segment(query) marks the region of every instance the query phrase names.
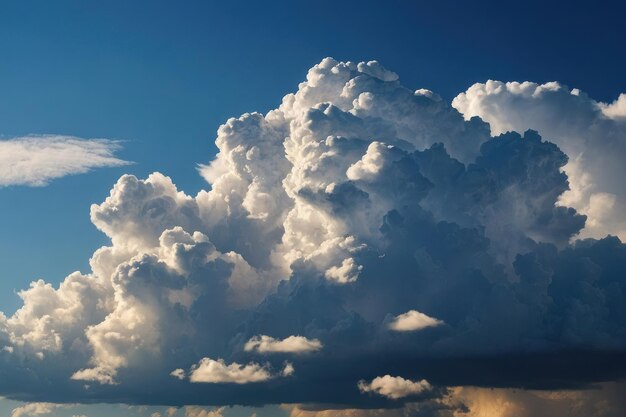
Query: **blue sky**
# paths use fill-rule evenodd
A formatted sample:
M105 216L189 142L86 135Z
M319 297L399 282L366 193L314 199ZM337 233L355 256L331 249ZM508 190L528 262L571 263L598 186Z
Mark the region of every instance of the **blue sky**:
M34 277L57 282L74 269L85 270L90 253L107 240L88 221L89 204L102 201L115 180L124 172L142 177L156 170L171 176L179 187L191 195L207 185L196 173L195 164L209 162L215 151L213 141L217 127L228 118L249 111L266 111L277 106L283 95L295 89L311 66L325 56L354 61L376 59L399 74L405 85L415 88L429 88L449 100L475 82L492 79L542 82L556 80L587 92L598 100L611 101L626 88L626 54L624 43L624 6L618 2L525 2L521 4L404 1L377 2L323 1L312 4L285 2L186 2L184 6L162 1L146 2L15 1L3 3L0 15L0 92L0 135L11 137L29 134L64 134L87 138L99 137L125 140L123 158L135 162L134 166L102 170L88 175L59 179L46 188L9 187L0 190L4 215L0 217L1 304L8 313L20 305L14 291L24 288Z
M187 274L190 292L215 311L185 305L185 292L173 308L152 311L159 324L177 329L168 318L189 307L188 326L208 322L211 330L187 347L185 337L166 345L172 359L151 367L117 365L114 353L86 354L111 332L124 335L108 317L124 314L121 308L78 314L90 318L102 313L101 334L62 344L68 368L59 371L45 350L50 348L24 350L26 369L41 358L41 378L23 377L17 361L0 362L0 373L36 388L0 383L0 414L6 415L22 403L1 396L64 401L152 403L148 409L123 405L84 405L55 409L53 416L134 416L167 415L159 394L175 406L218 397L220 404L270 405L256 411L258 417L290 415L276 405L287 398L316 407L334 401L345 406L390 407L396 399L376 397L375 377L404 370L405 365L383 354L391 350L410 365L413 394L425 402L445 398L444 387L464 384L488 387L584 387L616 381L593 374L610 373L602 349L611 348L617 361L624 357L623 279L626 193L621 180L626 141L626 88L626 4L617 1L561 2L352 1L282 2L10 1L0 5L0 140L45 135L108 140L122 164L52 179L40 186L0 183L0 310L10 317L23 303L16 294L39 277L56 286L75 270L88 274L93 251L112 242L90 221L90 205L102 203L123 173L143 179L153 172L161 172L190 197L211 187L198 169L216 158L218 128L231 117L276 109L285 95L297 92L310 69L326 57L355 62L375 60L399 76L370 63L357 66L326 60L317 68L330 92L328 101L345 110L331 78L339 74L372 96L349 93L367 139L334 151L347 153L343 179L331 178L335 165L309 167L320 155L296 161L292 179L310 176L325 187L308 194L286 181L285 159L274 159L277 141L243 153L262 182L260 194L214 200L177 201L169 207L144 184L117 187L121 200L98 207L96 223L114 237L114 247L130 257L144 252L184 266L187 258L157 239L164 230L181 225L189 234L173 232L171 240L212 260ZM201 173L224 190L237 189L223 173L245 174L237 164L236 144L265 140L302 123L315 134L345 136L344 120L320 102L303 100L293 107L315 109L312 116L291 115L293 126L274 120L241 119L220 132L225 156ZM431 344L451 355L488 354L520 345L543 355L488 364L477 381L445 361L425 364L405 353L413 349L428 357ZM230 391L207 383L203 392L191 378L209 356L238 366L251 365L274 387L254 389L245 384ZM292 212L293 224L285 220L289 198L313 201L322 194L343 226L310 224ZM226 265L272 284L249 286L235 309L221 284ZM301 242L325 227L346 232L312 244L310 257L297 258L307 251L275 236L287 227ZM345 370L350 344L365 346L366 339L377 356L371 370ZM565 376L551 354L563 347L575 351L572 360L591 364ZM330 354L287 350L295 334L337 349ZM304 377L285 390L275 389L291 362ZM494 206L476 207L463 196L481 193L491 189ZM266 350L242 347L248 339L275 331ZM123 390L139 381L152 396L138 389L122 394L102 380L120 378ZM447 277L446 285L425 279L424 289L412 280L412 273ZM223 411L224 417L248 417L255 409L239 407ZM193 286L196 278L216 277L209 292ZM189 390L178 392L177 380L167 374L178 367ZM27 296L43 312L49 292ZM133 279L152 289L159 271ZM154 209L156 221L132 211L134 206ZM367 171L370 162L390 161L384 171ZM391 243L378 247L372 231L384 233ZM424 393L417 388L421 373L433 384ZM487 84L487 80L535 82L527 85ZM353 292L323 283L324 279L356 287ZM389 182L366 183L381 172L388 173ZM495 289L490 287L508 273L516 277ZM330 380L319 379L318 369L334 370ZM549 317L537 331L536 310ZM497 142L490 138L510 130L518 131ZM371 362L365 348L353 360ZM158 343L132 326L128 332ZM7 343L1 356L21 349ZM293 264L275 265L276 253ZM159 177L149 183L167 188L168 183ZM396 187L391 204L383 190ZM439 223L419 214L424 206ZM593 238L582 245L570 245L576 238ZM528 360L524 371L514 366L516 360ZM393 322L410 332L395 335ZM476 170L458 174L458 163ZM432 160L442 171L425 172ZM209 239L218 248L215 256L205 244ZM415 129L405 118L427 123ZM367 378L370 385L357 389L359 379ZM134 271L156 266L138 262ZM0 350L5 342L0 315ZM510 391L495 391L512 402ZM163 278L163 288L179 288ZM237 217L242 206L251 216ZM455 180L436 182L438 174ZM306 361L319 358L319 369ZM273 219L281 226L266 230ZM197 229L209 237L190 235ZM422 208L417 202L432 196Z

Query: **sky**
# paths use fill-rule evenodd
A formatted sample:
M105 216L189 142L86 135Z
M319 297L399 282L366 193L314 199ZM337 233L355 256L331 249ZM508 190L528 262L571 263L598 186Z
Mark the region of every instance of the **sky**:
M286 2L187 2L184 7L170 2L44 2L4 2L0 16L0 46L4 63L0 68L2 97L0 112L1 136L12 137L34 134L58 134L89 138L108 138L126 141L121 156L135 165L93 172L87 182L84 177L65 177L41 189L10 187L1 190L6 214L1 219L4 238L0 242L3 269L0 302L10 312L20 304L15 292L37 277L56 283L73 270L85 270L90 253L107 240L91 226L87 215L90 204L104 199L112 183L124 172L143 177L156 170L172 177L181 189L193 194L207 185L195 172L195 164L209 162L216 151L213 145L216 129L228 118L252 111L265 112L272 108L305 77L307 70L324 57L357 61L375 59L397 72L408 87L430 89L450 100L474 83L489 79L546 82L556 80L586 92L598 100L610 102L626 89L623 16L625 12L620 2L568 3L525 2L523 7L495 2L464 3L452 2L318 2L314 5L293 5Z
M320 416L328 409L375 409L344 415L439 416L501 417L575 414L563 407L574 398L585 407L602 400L606 407L592 411L599 417L621 416L626 408L618 399L626 369L609 363L626 363L625 281L626 191L623 184L626 132L626 6L620 2L410 2L151 2L9 1L0 5L0 308L0 410L6 415L99 416L166 416L168 407L179 416ZM589 364L565 372L580 360Z

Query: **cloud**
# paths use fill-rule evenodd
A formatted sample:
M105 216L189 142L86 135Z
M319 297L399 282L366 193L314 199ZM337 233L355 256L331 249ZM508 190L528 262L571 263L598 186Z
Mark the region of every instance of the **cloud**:
M46 403L29 403L22 406L16 408L12 410L11 417L31 417L50 414L54 412L59 406L58 404Z
M225 383L246 384L266 381L275 377L271 373L268 367L253 362L246 364L231 363L227 365L222 359L214 360L207 358L202 358L198 364L193 366L189 375L189 380L193 383Z
M371 382L359 381L358 386L359 390L364 393L373 393L395 400L406 397L415 396L432 389L432 387L429 382L425 380L415 381L408 380L398 376L394 377L389 375L374 378Z
M405 417L404 410L372 409L341 409L315 410L310 410L302 409L297 406L288 406L287 408L290 412L289 416L292 417Z
M476 83L453 100L452 105L462 113L466 119L477 116L488 122L494 135L513 130L520 132L530 129L537 130L543 137L559 146L567 155L569 159L563 170L567 173L570 188L559 197L559 204L568 207L572 207L588 217L580 236L600 238L610 234L619 236L623 241L626 237L626 220L623 215L626 205L626 190L618 179L626 175L626 169L623 160L626 150L626 95L622 94L612 105L599 102L577 89L571 89L557 82L538 84L530 82L503 82L490 80L485 83Z
M622 415L626 404L622 395L623 383L610 383L584 390L541 391L531 390L483 388L479 387L451 387L444 397L439 399L405 403L402 407L387 409L338 409L320 410L308 409L303 405L284 406L290 413L290 417L443 417L552 417L556 416L581 417L617 417Z
M181 380L182 380L185 378L186 374L184 370L179 368L174 370L170 373L170 376L172 376Z
M418 331L430 327L436 327L445 324L440 320L438 320L420 312L414 310L410 310L393 318L389 323L388 326L391 330L402 332L411 331Z
M19 185L36 186L45 186L52 180L66 176L85 173L97 168L124 166L130 163L116 157L115 153L121 148L120 142L104 139L83 139L70 136L52 135L43 135L39 136L29 136L0 140L0 187Z
M244 349L246 351L255 351L261 353L292 353L296 354L312 352L320 350L322 348L322 344L319 340L315 339L310 340L302 336L290 336L282 340L278 340L266 335L261 335L259 336L255 336L246 342Z
M547 392L543 391L503 389L490 389L474 387L460 387L452 389L450 393L450 401L462 402L467 408L466 417L473 417L489 416L494 417L546 417L559 416L582 417L616 417L622 414L626 406L623 396L618 393L624 388L623 382L606 384L586 390L568 390Z
M222 411L223 412L225 408L223 407L217 409L211 410L207 410L203 408L199 407L195 407L191 406L192 407L185 407L185 417L223 417Z
M598 103L603 113L608 117L612 119L618 119L626 117L626 94L622 93L613 103L607 104L602 103Z
M18 293L24 303L13 315L0 314L0 394L17 399L64 402L120 402L138 404L218 406L299 403L303 412L321 408L382 410L401 406L412 397L394 399L384 395L363 395L356 386L360 380L374 393L427 380L431 388L420 393L410 413L425 416L457 409L446 402L451 387L466 386L572 389L626 377L626 246L616 237L576 239L579 235L624 221L620 198L618 157L623 136L619 119L606 116L602 106L555 85L521 87L520 101L557 115L577 110L576 132L605 132L613 155L600 165L605 148L579 140L561 140L574 129L567 123L544 136L532 130L499 134L482 119L461 113L433 92L405 88L395 74L375 63L339 62L329 58L314 66L298 89L268 114L251 113L227 120L217 131L215 159L199 168L209 185L194 196L181 191L169 177L156 172L143 179L124 174L113 186L108 198L90 208L91 222L111 240L91 256L88 270L70 274L57 287L39 280ZM564 199L573 182L592 177L589 197L596 209L581 214ZM389 326L408 329L442 322L426 331L389 331ZM572 165L579 145L590 164ZM403 380L385 379L380 375L401 375ZM602 220L610 207L612 223Z
M283 369L281 371L281 376L286 377L288 377L294 375L295 371L295 369L292 363L290 362L285 362Z

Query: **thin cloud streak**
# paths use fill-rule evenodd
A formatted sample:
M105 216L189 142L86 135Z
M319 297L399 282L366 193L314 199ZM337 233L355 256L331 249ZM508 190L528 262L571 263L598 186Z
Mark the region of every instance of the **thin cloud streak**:
M3 140L0 140L0 187L13 186L44 186L49 184L52 180L71 175L86 173L97 168L125 166L131 163L121 159L115 155L122 147L119 141L104 139L84 139L76 137L63 135L30 135Z

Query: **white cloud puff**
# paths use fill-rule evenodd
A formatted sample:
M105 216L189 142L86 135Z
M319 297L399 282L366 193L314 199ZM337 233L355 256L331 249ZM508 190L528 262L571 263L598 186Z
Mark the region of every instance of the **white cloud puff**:
M297 354L314 352L322 349L322 343L316 339L308 339L302 336L290 336L282 340L276 339L266 335L261 335L259 336L255 336L248 340L244 347L244 351L255 351L261 353L292 353Z
M214 360L209 358L202 358L199 363L193 366L189 374L189 380L193 383L225 383L244 384L268 381L274 377L268 367L254 362L243 364L236 363L226 364L223 359Z
M29 136L0 140L0 187L15 185L44 186L52 180L69 175L85 173L96 168L122 166L130 163L118 158L114 155L121 147L120 142L104 139L83 139L70 136L52 135L42 135L40 136Z
M371 382L359 381L358 386L359 390L363 393L374 393L390 399L395 400L407 397L419 395L432 389L431 385L427 380L413 381L397 376L384 375L386 376L374 378Z
M37 402L39 403L28 403L22 406L16 408L12 410L11 417L33 417L37 416L50 414L54 412L61 405L50 403Z
M439 326L445 323L444 322L417 311L414 309L393 318L388 324L388 328L395 331L402 332L418 331L426 328Z

